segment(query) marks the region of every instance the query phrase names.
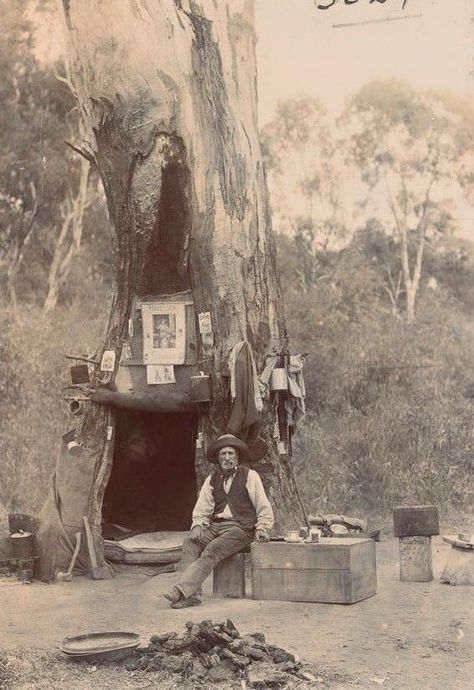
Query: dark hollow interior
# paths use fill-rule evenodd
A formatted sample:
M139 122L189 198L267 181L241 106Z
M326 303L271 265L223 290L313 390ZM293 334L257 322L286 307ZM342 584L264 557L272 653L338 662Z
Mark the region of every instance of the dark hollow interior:
M141 289L142 294L170 294L184 290L189 289L190 285L185 258L185 243L190 231L190 212L187 197L187 192L189 173L182 163L170 161L162 170L161 190L159 212L154 230L147 252L147 257L143 271Z
M194 455L197 420L195 414L159 413L117 409L116 414L116 437L112 471L106 490L103 503L103 520L106 531L110 531L109 525L116 524L136 532L171 531L190 529L192 512L197 492Z

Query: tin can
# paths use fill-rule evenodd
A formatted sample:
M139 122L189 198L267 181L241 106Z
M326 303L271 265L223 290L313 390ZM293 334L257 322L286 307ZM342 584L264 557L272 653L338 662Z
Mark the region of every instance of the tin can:
M208 402L212 401L212 393L211 380L210 376L200 372L198 375L190 376L191 387L190 390L190 399L194 402Z
M288 390L288 381L287 372L285 368L274 368L271 374L270 379L270 390L275 391L284 391Z
M34 556L34 536L30 533L21 530L13 534L10 534L11 553L14 558L28 558Z

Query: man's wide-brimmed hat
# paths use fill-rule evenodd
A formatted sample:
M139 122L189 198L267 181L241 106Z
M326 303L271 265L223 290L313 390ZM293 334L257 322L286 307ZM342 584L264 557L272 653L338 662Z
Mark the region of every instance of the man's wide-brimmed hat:
M237 437L231 434L224 434L210 444L207 450L207 460L213 463L217 462L217 455L218 451L225 447L232 447L238 450L240 459L242 460L251 461L252 457L249 449L246 443Z

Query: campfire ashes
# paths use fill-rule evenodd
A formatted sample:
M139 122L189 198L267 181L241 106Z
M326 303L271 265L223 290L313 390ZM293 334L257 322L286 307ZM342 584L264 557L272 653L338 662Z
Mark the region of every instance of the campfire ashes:
M277 646L266 643L265 636L259 632L241 636L231 619L227 619L225 623L215 623L210 620L205 620L199 623L187 622L184 633L179 634L175 632L153 635L147 646L136 649L134 657L125 664L129 671L144 670L151 672L163 672L179 674L185 678L211 684L236 680L245 681L241 687L260 688L284 688L292 678L307 681L315 680L314 676L292 654Z

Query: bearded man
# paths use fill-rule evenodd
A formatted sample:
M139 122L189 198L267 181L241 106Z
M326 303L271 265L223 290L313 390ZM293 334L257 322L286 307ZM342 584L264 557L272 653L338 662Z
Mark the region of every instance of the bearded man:
M201 584L220 561L240 551L254 541L267 541L274 522L273 511L258 473L238 462L251 460L249 448L242 440L230 434L222 435L208 447L207 459L218 467L206 478L193 511L191 530L183 542L181 569L178 581L170 593L164 595L171 603L172 608L182 608L201 604Z

